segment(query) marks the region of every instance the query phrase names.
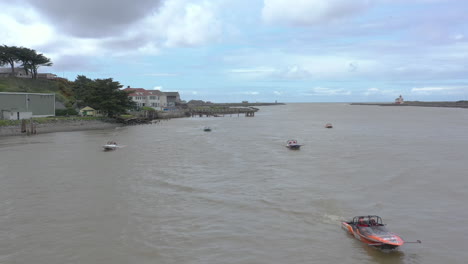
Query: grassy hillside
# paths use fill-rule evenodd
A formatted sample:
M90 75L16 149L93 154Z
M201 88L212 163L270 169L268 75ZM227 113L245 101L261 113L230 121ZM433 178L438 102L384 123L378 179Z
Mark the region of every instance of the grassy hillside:
M71 87L72 83L65 79L47 80L41 79L33 80L35 79L12 78L0 78L0 92L16 92L39 93L56 93L56 100L61 102L65 105L69 105L73 104L75 100L73 94Z

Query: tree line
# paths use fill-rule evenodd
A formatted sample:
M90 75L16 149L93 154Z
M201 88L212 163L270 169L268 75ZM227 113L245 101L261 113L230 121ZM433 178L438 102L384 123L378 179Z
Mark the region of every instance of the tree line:
M80 107L89 106L111 117L124 113L128 110L136 109L136 103L131 100L129 93L120 89L123 87L119 82L115 81L111 78L103 79L90 79L83 75L79 75L74 82L60 80L59 87L60 93L67 99L66 109L63 114L71 114L75 112L74 107ZM21 63L21 67L25 70L26 74L31 74L33 79L37 79L37 69L41 66L52 66L51 60L35 50L23 47L0 45L0 66L9 65L11 68L11 76L15 76L15 63Z
M78 75L76 79L71 85L76 104L80 107L88 106L107 114L110 118L125 113L129 110L136 108L136 104L129 96L129 92L119 89L123 87L119 82L115 81L111 78L103 79L90 79L82 75Z
M11 68L11 75L15 77L15 63L21 63L21 66L25 71L27 75L31 74L33 79L37 79L37 71L40 66L53 66L51 60L40 53L33 49L22 47L2 45L0 47L0 66L9 65Z

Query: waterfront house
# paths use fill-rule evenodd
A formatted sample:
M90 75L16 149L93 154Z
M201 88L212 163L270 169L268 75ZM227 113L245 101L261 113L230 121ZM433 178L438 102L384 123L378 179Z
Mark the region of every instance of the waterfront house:
M148 90L141 88L132 88L128 87L123 90L130 92L129 97L131 97L132 101L136 102L138 107L150 107L156 110L162 110L166 108L168 104L167 98L166 94L158 90Z
M55 94L41 93L27 93L5 92L0 92L0 119L7 119L11 120L28 119L32 117L40 117L55 116Z
M80 108L79 114L82 116L97 116L97 111L94 109L88 106L85 107L81 109Z

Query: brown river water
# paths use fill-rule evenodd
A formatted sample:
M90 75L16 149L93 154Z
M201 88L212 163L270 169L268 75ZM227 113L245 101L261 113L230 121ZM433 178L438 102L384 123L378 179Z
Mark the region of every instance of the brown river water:
M467 263L468 221L468 109L417 107L389 107L310 103L261 107L254 117L234 116L172 119L155 125L144 125L105 130L67 132L0 138L0 263L62 264L191 263L209 264L362 263L407 263L438 264ZM376 214L382 217L388 228L408 241L422 240L422 244L406 244L397 250L386 252L366 246L340 229L340 221L364 214ZM116 151L104 152L101 146L111 138L124 146ZM305 146L293 152L284 147L287 139L296 139ZM205 126L211 126L212 132L203 132ZM335 128L323 128L330 121Z

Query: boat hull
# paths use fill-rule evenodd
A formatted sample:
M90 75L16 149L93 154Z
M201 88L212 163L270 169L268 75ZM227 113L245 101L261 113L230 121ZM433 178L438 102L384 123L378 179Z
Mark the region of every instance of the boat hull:
M292 150L299 150L301 146L302 145L287 145L286 147Z
M362 242L370 246L373 246L382 249L394 249L404 244L404 241L397 235L390 232L380 233L380 234L369 232L364 231L360 228L347 222L342 222L341 227L351 235Z
M104 145L103 147L104 151L111 151L116 149L117 147L117 145L112 145L108 144L110 145Z

